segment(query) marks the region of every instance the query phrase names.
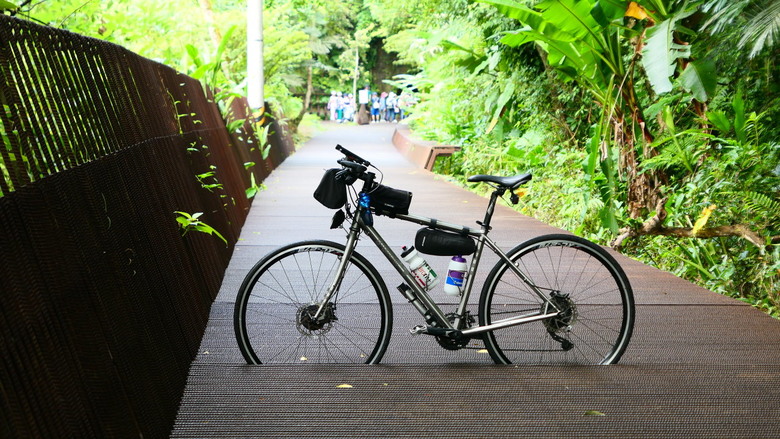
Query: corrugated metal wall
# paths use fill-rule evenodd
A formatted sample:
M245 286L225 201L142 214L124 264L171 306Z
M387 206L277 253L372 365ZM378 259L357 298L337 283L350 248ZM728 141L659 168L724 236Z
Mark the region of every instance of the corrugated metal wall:
M242 133L228 133L218 109L197 81L115 45L0 15L0 127L3 133L0 156L0 334L0 437L150 437L167 436L172 425L191 361L195 355L217 291L250 205L244 194L250 178L243 164L252 160L257 183L292 152L292 143L279 126L272 128L272 153L264 160L252 139L251 124L245 124ZM220 232L229 242L195 231L182 236L173 211L203 212L202 220ZM246 105L237 100L234 113L243 113Z

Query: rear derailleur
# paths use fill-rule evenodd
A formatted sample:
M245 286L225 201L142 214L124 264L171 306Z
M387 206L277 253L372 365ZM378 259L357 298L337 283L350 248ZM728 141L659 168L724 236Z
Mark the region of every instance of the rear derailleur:
M572 328L578 317L577 309L576 305L569 295L554 291L551 295L551 301L555 307L559 311L558 315L544 321L544 325L548 333L552 339L560 343L563 351L568 351L574 348L574 344L568 339L558 334L571 332Z

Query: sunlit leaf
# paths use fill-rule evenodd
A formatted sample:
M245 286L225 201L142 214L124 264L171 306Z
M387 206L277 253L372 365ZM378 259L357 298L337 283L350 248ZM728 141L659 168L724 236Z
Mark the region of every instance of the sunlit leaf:
M15 4L5 0L0 0L0 10L11 10L18 9L18 6Z
M625 17L629 17L634 18L638 20L642 20L648 18L648 16L644 8L637 4L635 1L631 1L628 6L625 13Z
M692 229L692 234L695 236L701 229L705 227L710 217L714 211L717 207L716 205L712 205L705 208L700 216L696 221Z

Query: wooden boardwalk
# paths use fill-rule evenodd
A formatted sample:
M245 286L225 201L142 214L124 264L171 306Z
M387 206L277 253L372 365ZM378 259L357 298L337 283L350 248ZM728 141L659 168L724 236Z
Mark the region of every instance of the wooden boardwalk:
M419 316L394 288L399 278L365 239L357 249L379 268L393 297L395 318L393 338L380 366L338 365L245 366L233 336L232 313L236 292L246 272L261 256L286 243L311 238L344 240L344 232L328 230L332 211L321 206L311 197L324 169L335 166L337 142L376 164L384 173L384 184L414 192L411 212L468 225L483 216L486 200L409 164L392 146L393 125L331 126L305 145L266 180L267 188L255 201L215 303L197 358L193 364L171 437L334 438L566 437L731 438L780 438L780 323L747 305L706 290L661 271L617 255L631 280L638 307L633 339L618 366L497 366L477 349L445 351L431 337L408 335L408 329L421 322ZM560 231L502 206L497 208L492 236L506 250L532 236ZM376 224L391 246L410 245L418 227L378 217ZM494 263L485 256L483 276Z

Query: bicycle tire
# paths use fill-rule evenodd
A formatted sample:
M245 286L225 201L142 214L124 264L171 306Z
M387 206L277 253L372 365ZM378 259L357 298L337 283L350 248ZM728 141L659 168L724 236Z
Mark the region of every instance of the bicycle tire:
M377 271L362 255L353 251L340 288L325 309L326 317L324 321L316 321L310 317L329 287L345 249L344 245L333 242L317 240L294 243L275 250L256 263L246 276L239 290L234 311L234 328L238 345L244 358L249 364L300 363L378 363L386 350L392 330L392 307L387 288Z
M556 234L537 237L515 247L507 255L520 270L564 311L561 315L548 319L495 330L484 334L485 345L493 360L500 364L613 364L619 361L631 338L635 316L634 298L628 278L616 260L602 248L582 238L569 235ZM528 312L541 311L544 302L511 270L506 262L501 259L488 275L481 294L478 311L481 325L488 325L494 321Z

